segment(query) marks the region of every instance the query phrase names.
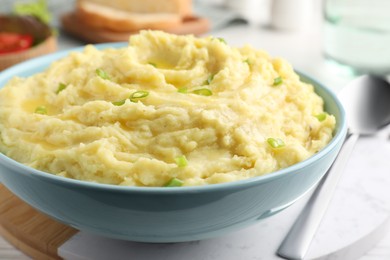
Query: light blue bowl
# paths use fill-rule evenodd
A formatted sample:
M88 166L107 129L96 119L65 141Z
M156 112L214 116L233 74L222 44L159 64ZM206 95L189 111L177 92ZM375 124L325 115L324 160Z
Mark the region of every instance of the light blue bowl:
M337 125L332 141L322 150L307 160L282 170L263 176L235 182L195 187L168 188L158 187L149 188L143 187L127 187L92 183L60 177L33 169L0 154L0 180L11 191L30 205L53 218L78 229L110 237L141 242L177 242L203 239L221 235L258 222L286 208L314 187L332 164L344 140L347 129L344 111L336 96L319 83L301 74L303 80L314 85L317 93L325 100L325 110L336 117ZM13 76L28 76L44 70L54 61L68 54L69 50L25 62L0 73L0 88ZM102 48L123 46L123 44L105 44L96 46Z

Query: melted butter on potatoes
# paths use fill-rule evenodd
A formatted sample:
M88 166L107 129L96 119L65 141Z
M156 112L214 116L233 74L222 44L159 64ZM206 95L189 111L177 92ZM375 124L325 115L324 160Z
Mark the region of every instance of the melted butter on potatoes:
M323 112L323 101L314 91L312 86L302 82L287 62L250 47L234 48L217 38L196 38L192 36L178 36L156 31L143 31L139 35L131 36L128 48L98 50L89 45L81 52L75 52L53 64L43 72L27 78L13 78L0 92L0 151L20 162L46 172L80 180L120 185L139 186L164 186L174 178L189 186L235 181L269 173L304 160L320 150L331 140L336 118Z

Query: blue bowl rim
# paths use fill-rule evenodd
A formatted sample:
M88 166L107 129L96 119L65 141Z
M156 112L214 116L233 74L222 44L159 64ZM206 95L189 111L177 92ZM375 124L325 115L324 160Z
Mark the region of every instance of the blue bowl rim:
M102 190L114 192L136 193L159 194L198 193L212 192L218 190L232 190L241 189L258 185L260 183L268 182L281 177L292 172L298 171L307 167L327 154L340 142L343 142L347 131L346 117L345 112L341 103L334 92L316 80L305 74L298 71L296 72L310 83L317 87L321 88L335 103L340 114L340 118L338 120L335 134L329 144L312 156L305 160L283 169L259 176L253 177L247 179L230 182L197 186L169 187L150 187L124 186L98 183L68 178L52 174L35 169L18 162L0 153L0 163L4 166L10 169L16 169L20 173L30 177L34 177L60 185L90 189ZM0 72L0 82L4 80L8 80L26 69L35 66L39 66L36 64L48 65L72 52L82 51L86 46L80 46L39 57L20 63ZM92 45L99 49L126 47L126 42L118 42L116 43L106 43ZM0 89L4 86L3 84Z

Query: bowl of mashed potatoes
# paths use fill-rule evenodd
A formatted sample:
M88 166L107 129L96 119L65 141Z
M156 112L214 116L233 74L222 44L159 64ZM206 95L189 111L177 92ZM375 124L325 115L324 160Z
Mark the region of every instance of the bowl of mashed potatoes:
M10 190L29 204L55 219L79 229L121 239L145 242L175 242L197 240L220 235L254 223L272 215L289 206L316 185L335 159L346 134L345 116L341 105L333 93L319 83L302 74L296 73L289 63L250 46L235 48L219 38L210 37L178 36L156 31L144 31L130 38L129 43L91 45L34 59L0 73L0 180Z

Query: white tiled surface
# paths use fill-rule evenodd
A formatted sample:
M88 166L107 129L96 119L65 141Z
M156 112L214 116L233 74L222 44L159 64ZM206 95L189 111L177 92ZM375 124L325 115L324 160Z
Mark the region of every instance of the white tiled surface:
M390 259L390 231L376 246L362 257L358 260L385 260ZM5 260L30 260L30 258L19 251L7 242L4 238L0 237L0 259ZM242 259L245 260L247 259Z

